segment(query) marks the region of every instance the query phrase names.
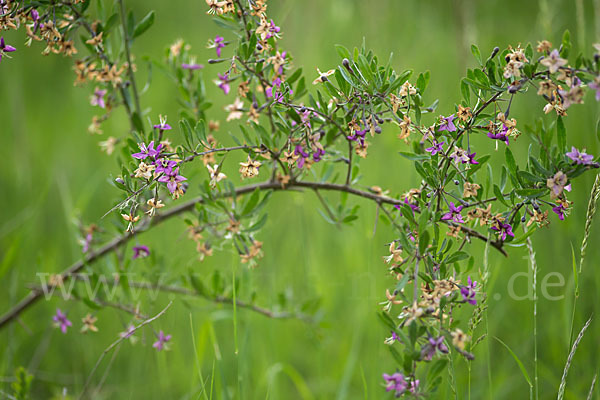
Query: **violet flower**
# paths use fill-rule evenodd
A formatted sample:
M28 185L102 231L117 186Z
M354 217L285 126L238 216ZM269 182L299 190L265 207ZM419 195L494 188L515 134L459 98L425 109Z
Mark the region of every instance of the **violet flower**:
M408 197L407 195L404 199L403 203L408 205L411 209L413 212L413 216L415 212L420 212L420 209L418 205L410 202ZM401 210L401 206L399 204L394 204L396 205L392 206L398 210Z
M288 52L284 51L281 54L281 65L279 67L278 71L279 75L282 75L283 73L283 67L287 53Z
M273 36L278 37L281 30L280 27L276 26L273 20L270 20L270 21L267 34L266 33L266 37L267 39L273 37Z
M426 151L431 153L431 155L435 155L439 152L442 152L443 150L442 146L446 143L443 141L438 143L437 141L434 141L432 146L428 148L425 149Z
M203 69L204 67L204 65L195 63L196 62L193 62L189 63L183 63L181 66L182 69L191 70L191 71L196 70Z
M304 151L301 145L296 145L294 152L295 155L300 156L300 157L297 162L298 169L299 168L303 168L304 165L306 160L309 156L309 154Z
M7 53L16 51L16 48L12 46L5 44L4 38L2 37L0 37L0 63L3 55L9 56L5 53Z
M30 14L34 23L38 23L37 22L40 18L39 13L36 9L31 9L31 13Z
M447 117L442 117L443 122L439 125L438 131L442 131L455 132L457 129L453 122L454 118L455 120L455 115L453 114Z
M465 301L472 305L476 305L477 303L476 298L475 300L477 282L476 281L472 281L470 275L468 278L468 285L466 286L461 287L460 292L462 296Z
M132 258L133 259L149 257L150 251L148 247L144 245L139 245L141 246L134 246L133 249L134 254Z
M596 101L600 101L600 78L596 78L593 82L592 82L587 86L591 89L596 91L595 96Z
M167 335L165 336L162 330L161 330L158 335L158 339L153 345L153 347L157 349L157 351L162 351L164 347L165 349L165 344L171 340L171 335Z
M167 184L167 187L172 195L177 189L180 182L187 180L188 179L180 175L179 174L179 167L175 168L177 169L172 169L170 172L166 172L161 176L158 179L159 182L163 182Z
M558 203L555 207L552 208L552 211L558 215L560 220L563 221L565 218L565 213L564 213L567 209L562 203Z
M508 236L514 237L514 233L512 231L512 227L510 224L506 224L499 222L498 225L500 226L493 226L491 229L495 231L499 232L501 240L505 240L508 234Z
M225 47L226 46L225 41L223 37L217 35L214 40L214 46L216 53L217 57L221 57L221 49Z
M167 118L162 116L163 115L159 115L159 121L160 123L156 125L153 125L153 128L162 131L170 130L173 128L168 124L167 123Z
M362 130L354 130L352 135L347 136L347 139L353 141L358 141L361 146L365 146L364 145L365 138L367 130L366 128Z
M465 222L461 214L461 211L463 207L461 204L457 208L452 201L449 204L449 212L445 213L441 218L442 221L451 220L454 222L459 223L463 223Z
M60 309L56 309L56 315L52 317L56 328L57 327L59 327L62 333L66 334L68 327L72 326L72 322L67 319L66 313L63 313Z
M417 394L419 387L420 382L417 378L417 380L410 381L409 392L415 395Z
M424 360L428 361L432 360L433 356L434 356L438 350L440 353L447 354L449 351L447 347L443 342L445 337L440 336L437 338L430 337L427 344L423 347L421 353Z
M135 332L136 329L134 325L132 324L130 324L127 328L127 330L119 334L121 338L125 339L132 338L133 340L132 336Z
M96 88L90 100L91 105L94 106L98 106L102 108L105 108L106 106L104 98L107 92L108 91L103 89L103 90Z
M467 157L470 159L467 161L463 161L463 163L464 163L473 164L471 165L479 164L479 162L475 161L475 158L476 152L472 152L474 153L467 153Z
M318 148L313 154L313 159L316 163L317 162L321 161L322 157L325 153L325 150L320 148Z
M280 78L278 77L274 79L271 86L265 89L265 93L267 98L271 98L273 95L273 88L277 87L280 88L282 82Z
M82 243L83 245L82 253L86 253L89 251L91 243L93 239L92 233L87 233Z
M178 163L175 160L160 159L155 162L156 167L155 172L157 174L167 174L167 175L171 173L174 167L176 167Z
M509 144L508 135L507 136L508 128L503 123L503 128L501 132L498 133L488 132L487 135L489 138L505 142L505 143L508 147Z
M228 82L229 78L228 74L222 74L218 74L219 79L214 81L215 84L221 89L222 89L225 95L229 94L230 90L230 86Z
M300 115L301 121L304 126L308 128L311 128L310 117L311 119L311 111L307 109Z
M142 160L146 159L148 157L156 158L160 153L162 149L163 145L161 143L155 150L154 147L154 141L151 141L149 145L147 146L143 143L139 143L138 145L141 151L142 152L134 153L133 152L132 157Z
M585 152L581 151L581 152L573 146L571 152L567 152L566 155L569 158L577 164L584 165L591 165L593 162L593 155L586 154Z
M395 391L395 397L399 397L407 390L408 384L405 379L404 375L398 372L391 375L383 373L383 379L385 380L386 388L386 392Z

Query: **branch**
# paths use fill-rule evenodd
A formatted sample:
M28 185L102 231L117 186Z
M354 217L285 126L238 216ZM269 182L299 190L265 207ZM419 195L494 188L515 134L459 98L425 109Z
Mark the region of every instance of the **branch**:
M205 202L206 196L199 196L176 206L163 213L160 213L140 226L135 233L126 233L114 239L95 251L91 251L87 256L73 264L59 275L60 281L64 282L74 275L106 254L124 245L137 234L144 232L170 218L193 209L196 204L201 204ZM295 181L291 182L284 188L277 182L268 181L241 187L234 192L225 192L217 195L221 198L230 198L232 194L241 195L254 192L256 189L261 190L287 191L293 188L304 188L344 192L374 201L380 204L385 203L394 205L403 203L400 200L368 192L346 185L322 182L309 182ZM24 311L38 301L44 294L43 290L35 289L10 310L0 317L0 329L16 318ZM488 243L488 238L473 229L461 225L461 230L467 234ZM507 253L502 248L503 242L490 241L491 245L507 257Z

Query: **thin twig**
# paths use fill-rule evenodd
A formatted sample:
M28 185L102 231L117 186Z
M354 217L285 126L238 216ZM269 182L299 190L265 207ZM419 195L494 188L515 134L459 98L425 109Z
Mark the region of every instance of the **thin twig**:
M153 317L145 320L140 324L134 327L132 330L128 331L129 335L125 335L120 337L103 351L93 368L85 382L84 386L81 393L78 398L79 399L83 398L84 395L95 372L99 366L103 359L109 352L123 341L129 336L134 333L139 329L148 324L154 321L163 315L172 304L172 300L165 308Z

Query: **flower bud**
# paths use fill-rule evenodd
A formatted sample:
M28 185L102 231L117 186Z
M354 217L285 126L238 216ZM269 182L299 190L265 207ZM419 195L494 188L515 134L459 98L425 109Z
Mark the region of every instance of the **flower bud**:
M500 50L500 48L499 47L495 47L492 52L490 58L494 58L498 53Z
M123 179L119 177L120 178L116 178L115 181L115 182L119 184L124 185L125 183Z
M382 130L380 126L376 126L374 130L375 132L375 133L379 134L383 131Z
M456 179L455 178L454 183L455 185L459 185L460 182Z
M521 219L521 222L524 223L525 223L526 219L526 217L524 214Z
M343 66L351 73L353 73L353 71L350 65L350 63L348 59L346 58L344 58L342 62Z
M522 86L521 82L515 82L509 86L508 91L509 93L513 94L517 92Z

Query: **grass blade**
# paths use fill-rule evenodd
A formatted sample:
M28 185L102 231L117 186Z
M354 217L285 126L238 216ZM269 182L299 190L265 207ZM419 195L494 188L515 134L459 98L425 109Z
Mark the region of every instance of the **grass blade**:
M518 357L507 344L497 337L494 337L497 341L501 343L509 352L512 356L518 365L521 371L523 376L529 385L530 389L531 388L533 387L532 382L528 374L526 369L523 364Z
M597 377L597 374L595 374L590 388L588 396L587 395L587 400L592 400L592 398L594 390Z
M557 399L562 400L563 399L566 386L566 381L569 369L573 358L577 348L592 320L592 316L591 315L581 330L578 336L573 344L572 348L568 356L562 376Z

